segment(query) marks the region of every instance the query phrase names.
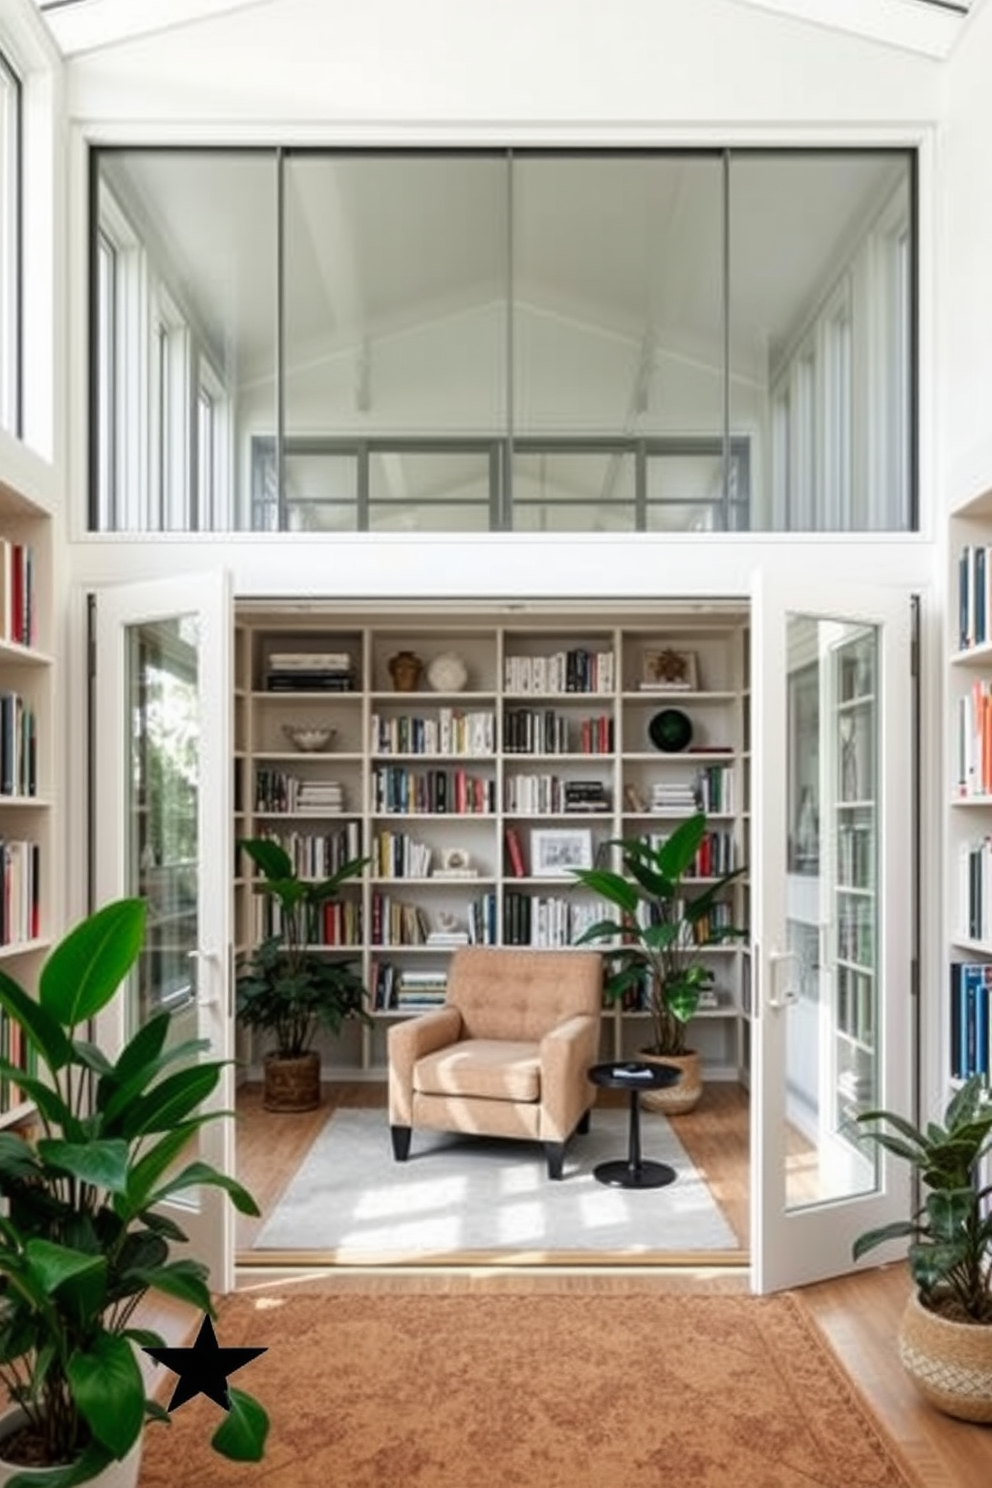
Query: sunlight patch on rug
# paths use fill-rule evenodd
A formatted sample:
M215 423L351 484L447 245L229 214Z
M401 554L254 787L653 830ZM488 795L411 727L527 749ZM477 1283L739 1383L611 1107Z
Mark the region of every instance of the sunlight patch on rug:
M591 1131L569 1143L562 1181L550 1181L541 1144L415 1130L409 1161L399 1164L392 1157L386 1111L345 1108L332 1114L255 1240L254 1249L326 1250L348 1259L386 1255L431 1256L469 1252L656 1253L679 1251L737 1251L738 1241L668 1121L654 1112L641 1120L643 1157L670 1163L678 1172L675 1182L662 1189L628 1190L606 1187L592 1177L595 1164L627 1154L628 1112L609 1108L593 1112Z

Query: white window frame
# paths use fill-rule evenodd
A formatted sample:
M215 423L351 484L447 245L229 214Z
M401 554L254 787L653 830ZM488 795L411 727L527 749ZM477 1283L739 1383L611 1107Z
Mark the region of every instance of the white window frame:
M100 187L99 216L101 236L114 257L113 299L110 305L97 296L97 343L112 351L113 366L107 377L107 388L114 402L107 412L107 427L112 444L105 493L101 491L116 530L139 531L147 527L149 478L147 411L148 366L147 265L145 253L133 226L104 182ZM102 472L99 487L105 484Z
M190 340L189 329L172 296L161 281L155 280L151 289L148 345L150 378L149 431L150 473L149 492L150 506L148 527L152 530L177 531L190 530L190 500L191 490L189 453L190 407Z
M0 427L19 439L22 433L22 252L23 92L19 73L0 50Z

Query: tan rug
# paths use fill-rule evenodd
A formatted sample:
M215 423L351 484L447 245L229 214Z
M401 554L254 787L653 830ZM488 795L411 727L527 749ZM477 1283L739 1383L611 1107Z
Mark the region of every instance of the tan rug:
M739 1488L918 1488L796 1298L664 1295L280 1295L276 1290L225 1299L216 1329L221 1346L269 1346L236 1380L266 1403L274 1422L266 1458L260 1465L230 1464L211 1453L207 1442L222 1413L202 1397L177 1410L171 1427L149 1426L140 1488L204 1488L264 1484L266 1488L658 1488L662 1485Z

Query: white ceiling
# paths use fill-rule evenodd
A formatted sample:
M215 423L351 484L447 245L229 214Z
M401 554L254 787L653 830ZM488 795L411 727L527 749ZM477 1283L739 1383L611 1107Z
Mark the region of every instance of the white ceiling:
M849 32L892 47L936 57L947 56L963 32L969 14L990 0L725 0L728 4L773 11L794 22ZM135 37L178 29L209 17L278 4L280 0L37 0L61 50L68 56L107 47Z

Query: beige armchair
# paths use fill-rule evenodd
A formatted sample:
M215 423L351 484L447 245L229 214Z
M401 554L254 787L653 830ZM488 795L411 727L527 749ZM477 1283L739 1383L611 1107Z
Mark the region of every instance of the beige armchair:
M602 955L592 951L467 947L452 953L444 1007L391 1026L388 1036L389 1117L394 1155L398 1162L408 1159L413 1127L540 1141L544 1145L550 1178L561 1179L565 1146L574 1131L586 1132L596 1093L585 1074L599 1056L603 976Z

